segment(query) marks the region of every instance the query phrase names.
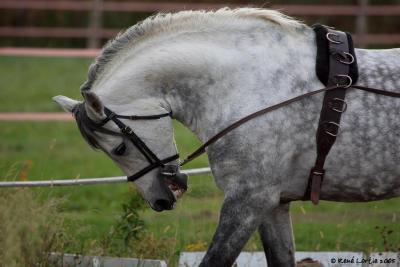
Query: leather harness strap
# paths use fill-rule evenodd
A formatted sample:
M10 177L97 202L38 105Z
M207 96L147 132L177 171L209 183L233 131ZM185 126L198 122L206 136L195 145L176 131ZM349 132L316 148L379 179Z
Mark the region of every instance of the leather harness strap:
M336 31L330 28L326 28L327 32L325 37L328 42L329 60L329 72L327 86L342 85L345 87L332 90L326 92L324 96L316 137L317 155L315 165L311 170L309 176L309 181L306 193L304 199L310 199L313 204L318 204L320 196L321 187L325 172L324 166L326 158L335 142L340 129L340 122L342 113L345 112L347 105L345 100L346 88L352 85L352 79L349 74L349 66L355 63L355 55L351 54L346 33L340 31Z

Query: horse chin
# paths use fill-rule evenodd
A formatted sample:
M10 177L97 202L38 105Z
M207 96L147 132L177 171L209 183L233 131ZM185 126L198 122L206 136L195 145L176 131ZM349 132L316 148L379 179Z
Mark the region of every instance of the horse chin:
M170 181L167 181L166 184L168 195L168 199L159 199L153 202L147 202L154 211L161 212L165 210L173 210L177 201L186 191L185 189L178 185Z
M170 177L163 177L164 184L160 186L163 187L162 191L165 192L159 196L162 197L156 200L148 202L151 208L155 211L160 212L166 210L171 210L175 208L175 205L178 199L182 197L187 190L187 176L180 174L172 178ZM163 195L163 197L160 196Z
M170 210L174 209L176 201L177 200L172 200L160 199L158 200L157 200L153 203L148 202L150 206L154 211L161 212L165 210Z
M155 200L155 201L148 202L150 206L154 211L161 212L165 210L173 210L177 201L177 200L183 193L181 189L177 187L170 183L166 184L165 185L165 193L163 197Z

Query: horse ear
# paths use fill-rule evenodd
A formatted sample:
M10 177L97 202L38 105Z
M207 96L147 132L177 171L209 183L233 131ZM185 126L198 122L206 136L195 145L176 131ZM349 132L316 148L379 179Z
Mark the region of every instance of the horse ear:
M64 110L68 112L72 112L73 108L78 104L81 102L74 100L65 96L59 95L58 96L54 96L52 99L60 105Z
M94 92L88 91L82 93L85 99L85 107L87 114L91 119L96 120L101 120L105 118L104 110L104 106L100 99L99 98Z

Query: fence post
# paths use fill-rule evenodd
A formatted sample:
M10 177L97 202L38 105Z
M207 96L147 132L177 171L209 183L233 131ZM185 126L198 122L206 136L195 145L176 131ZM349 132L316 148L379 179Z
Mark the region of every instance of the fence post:
M365 47L366 43L365 37L368 32L368 21L367 17L366 10L369 4L369 0L357 0L360 8L360 12L361 13L357 14L356 21L356 33L358 37L357 46L361 47Z
M100 47L101 39L100 33L102 25L103 9L102 4L103 6L103 0L92 0L92 8L90 12L89 24L88 28L88 32L87 47L90 48L96 48Z

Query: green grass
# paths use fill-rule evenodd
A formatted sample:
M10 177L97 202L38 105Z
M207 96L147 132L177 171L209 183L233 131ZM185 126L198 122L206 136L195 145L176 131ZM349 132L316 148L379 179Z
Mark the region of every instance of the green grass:
M47 266L48 261L45 256L47 252L54 251L61 251L63 238L60 234L65 228L61 215L57 211L58 200L50 199L44 203L40 203L37 199L36 195L30 190L11 188L13 189L2 189L0 195L0 216L1 220L0 227L0 266L14 267L27 266Z
M33 180L59 178L119 176L123 173L102 153L93 151L81 138L73 122L1 122L0 133L0 178L9 180L29 178ZM400 198L385 201L357 204L331 203L323 202L317 207L305 202L297 202L292 205L292 214L297 250L352 250L356 251L385 250L384 239L395 248L400 249ZM53 95L61 94L80 99L79 86L85 79L86 71L90 61L85 59L30 58L10 57L0 57L0 111L60 111L59 107L50 100ZM173 211L156 213L148 208L141 214L150 232L157 238L176 238L175 250L198 249L204 250L211 239L216 226L223 195L209 176L190 177L189 191ZM32 189L40 193L41 202L60 197L65 200L60 211L69 223L76 226L71 235L84 243L92 243L97 241L109 232L121 212L121 206L129 196L130 192L128 183L118 185L109 185ZM176 137L181 155L188 155L200 142L184 126L175 123ZM258 236L254 236L245 248L249 250L262 249ZM206 156L190 164L189 168L207 166ZM394 231L390 234L381 233L384 226Z
M86 78L87 69L90 64L91 60L87 59L71 58L40 58L34 57L30 58L16 57L6 57L2 56L0 59L0 96L1 102L0 111L60 111L59 107L51 101L51 97L55 95L63 94L73 98L80 98L80 93L79 88Z

